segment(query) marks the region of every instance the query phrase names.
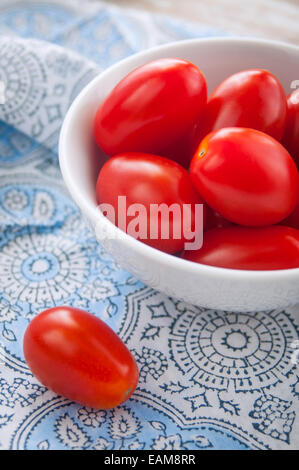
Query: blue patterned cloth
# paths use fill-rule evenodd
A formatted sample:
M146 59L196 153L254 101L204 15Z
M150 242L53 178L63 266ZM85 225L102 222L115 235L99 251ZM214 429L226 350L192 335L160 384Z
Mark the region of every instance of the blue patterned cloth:
M298 308L277 311L241 313L220 312L192 307L148 288L122 269L97 243L64 188L57 162L57 140L62 120L69 105L80 90L98 71L139 50L159 43L183 38L222 34L199 24L188 24L169 18L115 8L99 3L67 1L0 2L0 79L5 85L6 102L0 105L0 358L3 362L0 366L0 445L2 449L299 449L299 367L296 363L298 344ZM29 321L40 311L63 303L88 310L106 321L120 336L134 353L140 368L140 382L134 395L123 405L111 411L96 411L57 396L37 382L25 365L22 347L22 338Z

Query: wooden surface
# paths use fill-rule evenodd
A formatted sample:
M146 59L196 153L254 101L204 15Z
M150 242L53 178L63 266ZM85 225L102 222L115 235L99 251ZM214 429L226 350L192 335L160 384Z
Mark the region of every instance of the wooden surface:
M299 0L105 0L106 3L118 5L124 7L142 9L153 12L171 15L184 19L196 21L222 29L232 33L241 34L248 34L262 37L286 41L299 45Z

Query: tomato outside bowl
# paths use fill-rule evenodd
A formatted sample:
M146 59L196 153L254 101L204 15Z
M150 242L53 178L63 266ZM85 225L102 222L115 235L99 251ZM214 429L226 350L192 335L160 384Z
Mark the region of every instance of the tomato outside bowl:
M291 84L294 80L299 80L299 48L285 43L265 40L241 38L210 38L181 41L153 48L131 56L114 65L101 73L84 88L73 102L65 118L61 131L59 147L60 166L65 183L72 197L93 230L98 241L114 258L121 266L149 286L170 296L200 307L230 311L244 312L282 308L299 303L299 268L285 270L263 271L251 271L220 268L194 263L162 252L148 246L123 232L102 215L97 206L96 195L96 183L99 170L107 158L96 145L93 134L93 122L97 108L114 86L126 75L135 68L155 59L167 57L183 58L196 64L205 74L210 92L223 80L231 74L247 69L260 68L270 70L281 82L287 95L292 91Z

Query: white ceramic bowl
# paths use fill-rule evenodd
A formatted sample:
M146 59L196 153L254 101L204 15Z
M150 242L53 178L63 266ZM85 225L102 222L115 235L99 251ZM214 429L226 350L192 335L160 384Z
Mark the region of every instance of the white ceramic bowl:
M281 81L288 95L291 91L291 82L299 78L299 48L283 43L252 39L213 38L183 41L165 45L136 54L107 69L87 85L75 100L67 113L61 132L59 150L60 164L64 180L72 197L92 226L97 228L96 235L103 245L124 268L148 285L169 295L198 306L233 311L254 311L285 307L299 302L299 269L272 271L258 271L232 270L196 264L158 251L132 238L114 226L100 214L97 208L95 189L97 176L104 157L94 143L92 132L93 120L97 107L116 83L133 69L149 61L164 57L177 57L186 59L199 66L206 76L210 92L221 81L233 73L250 68L264 68L275 74ZM107 232L113 237L104 237Z

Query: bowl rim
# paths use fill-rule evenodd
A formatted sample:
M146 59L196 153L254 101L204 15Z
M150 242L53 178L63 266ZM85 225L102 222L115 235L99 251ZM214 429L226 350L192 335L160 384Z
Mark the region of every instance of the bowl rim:
M122 68L124 64L129 65L140 58L145 58L161 51L174 49L179 46L189 45L219 43L251 45L262 45L270 48L274 47L294 52L299 55L299 46L275 40L241 37L220 37L188 39L171 42L150 48L131 55L114 64L101 72L84 87L74 100L69 108L63 121L59 139L59 162L62 175L67 189L75 202L85 215L95 223L101 222L106 225L110 233L115 231L117 240L119 240L131 250L146 258L153 260L157 263L171 268L183 270L195 275L206 275L215 278L224 279L230 282L235 281L239 283L251 281L262 281L267 282L292 279L299 277L299 268L295 268L276 270L241 270L206 265L183 259L151 247L127 234L113 224L105 217L100 215L98 207L93 201L83 195L77 187L69 172L68 147L68 137L73 117L96 84L109 75Z

